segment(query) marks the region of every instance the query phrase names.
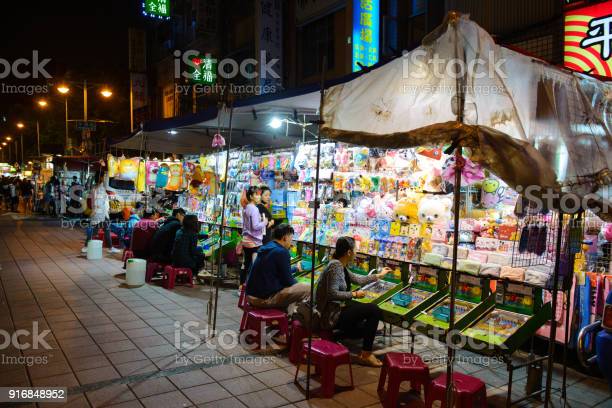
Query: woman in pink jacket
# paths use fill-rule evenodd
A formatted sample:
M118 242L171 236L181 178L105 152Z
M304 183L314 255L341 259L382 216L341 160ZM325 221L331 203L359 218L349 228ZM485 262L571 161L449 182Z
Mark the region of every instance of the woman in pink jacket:
M240 285L244 284L252 263L254 255L262 244L263 237L265 233L268 222L265 216L261 216L257 205L261 200L261 194L257 187L251 186L246 192L247 206L243 209L242 220L242 246L244 254L244 261L240 276Z

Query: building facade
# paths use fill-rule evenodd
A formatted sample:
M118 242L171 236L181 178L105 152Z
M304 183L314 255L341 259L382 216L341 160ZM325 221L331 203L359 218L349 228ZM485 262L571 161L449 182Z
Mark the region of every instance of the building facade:
M145 62L139 66L130 65L141 86L135 109L135 128L141 120L173 117L210 108L231 94L235 99L318 83L322 74L324 56L327 64L325 78L330 79L341 77L372 63L386 61L418 46L425 35L443 22L447 12L454 10L467 14L495 37L499 43L556 64L562 64L563 30L563 3L557 0L236 0L170 0L170 18L161 20L143 16L135 30L141 37L139 44L144 44L145 50L138 53L130 48L131 54L145 54ZM207 55L217 60L216 77L213 81L195 82L181 74L194 71L186 62L185 53L195 53L203 58ZM264 79L261 67L273 59L277 59ZM355 59L364 58L365 64L356 65ZM219 73L230 73L237 66L237 72L234 76Z

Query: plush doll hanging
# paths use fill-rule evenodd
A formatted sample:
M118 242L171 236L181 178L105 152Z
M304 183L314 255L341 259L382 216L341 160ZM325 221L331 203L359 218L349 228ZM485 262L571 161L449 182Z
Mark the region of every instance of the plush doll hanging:
M465 165L462 171L462 185L470 185L485 178L484 171L481 166L473 162L469 158L464 158L465 162ZM455 156L451 155L446 161L443 166L442 174L442 178L453 185L455 181Z

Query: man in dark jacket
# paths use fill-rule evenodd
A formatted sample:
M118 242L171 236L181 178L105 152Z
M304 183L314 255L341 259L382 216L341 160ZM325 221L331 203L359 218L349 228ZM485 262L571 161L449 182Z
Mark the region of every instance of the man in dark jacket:
M181 228L182 222L185 215L185 210L181 208L178 208L173 210L172 216L167 218L163 224L155 233L152 240L150 249L153 259L158 262L171 263L171 254L177 231Z
M308 297L310 293L310 286L298 283L293 276L290 264L290 249L294 232L293 228L287 224L281 224L273 230L273 240L262 246L257 252L257 256L246 279L246 291L249 302L252 306L260 308L276 308L285 309L291 304L302 300Z

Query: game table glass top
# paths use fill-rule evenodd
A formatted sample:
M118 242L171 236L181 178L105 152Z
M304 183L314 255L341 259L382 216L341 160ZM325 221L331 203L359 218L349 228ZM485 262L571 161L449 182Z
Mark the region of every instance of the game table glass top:
M529 316L515 313L498 309L494 309L476 322L471 326L463 330L462 334L487 343L495 345L502 345L509 338L523 325L528 321Z
M440 302L429 309L419 314L416 319L427 324L444 329L449 329L449 322L446 318L449 316L450 302L450 298L447 297ZM455 322L456 322L473 310L478 305L473 303L459 299L455 299Z

